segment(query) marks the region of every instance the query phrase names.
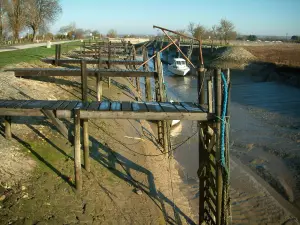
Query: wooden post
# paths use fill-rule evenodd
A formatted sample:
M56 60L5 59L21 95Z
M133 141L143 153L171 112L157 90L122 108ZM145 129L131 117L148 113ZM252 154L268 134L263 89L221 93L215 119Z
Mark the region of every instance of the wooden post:
M160 56L160 52L158 52L157 54L156 52L157 63L156 67L157 67L159 91L160 95L160 97L159 101L162 102L166 101L164 92L163 81L163 76L162 71L163 69ZM167 121L162 121L163 142L164 151L165 153L169 151L169 142L168 129L168 125Z
M61 44L59 44L58 47L58 60L62 59L61 58Z
M145 95L146 101L152 101L151 88L151 81L149 77L145 77ZM148 57L148 53L146 48L144 46L143 51L143 60L144 62L147 61ZM146 71L150 68L148 68L148 64L143 65L144 71Z
M137 92L140 93L140 78L138 77L136 77L136 84ZM134 45L132 45L132 55L133 53L132 58L134 60L136 60L136 51ZM136 69L136 67L134 64L133 68Z
M223 188L222 181L222 170L220 161L221 159L220 139L221 125L220 116L221 118L221 112L222 102L221 104L222 99L221 80L221 70L219 69L215 69L214 72L214 79L215 85L214 83L215 95L215 104L216 124L216 132L215 130L216 136L216 155L217 169L216 174L217 182L217 190L216 217L216 225L221 225L222 202L222 186Z
M207 100L208 108L208 112L211 113L213 112L213 102L212 87L212 80L211 77L208 81L207 79Z
M81 81L82 97L82 101L86 101L88 100L87 95L87 74L86 69L87 71L86 62L85 60L81 60Z
M200 65L198 72L198 103L201 105L205 104L205 87L204 89L205 82L204 84L205 72L204 65Z
M81 161L80 136L80 113L79 109L75 109L74 112L74 126L75 124L74 133L74 160L75 178L75 185L78 192L80 192L82 189L82 180Z
M111 69L111 61L110 63L111 59L111 42L110 40L108 47L108 69ZM109 88L111 84L111 80L109 76L108 78L108 86Z
M98 84L96 84L97 90L97 101L101 101L102 91L102 82L103 84L101 76L100 71L99 70L98 74L97 75L97 79L96 83ZM100 70L101 66L101 48L99 44L99 56L98 69Z
M155 75L155 92L156 102L160 102L161 100L161 98L159 86L159 79L158 75ZM160 144L163 145L163 122L161 121L157 121L158 135L158 139ZM158 65L156 56L155 58L154 56L153 60L154 70L157 71L158 71L157 65ZM154 51L153 54L156 55L156 51L152 50Z
M11 117L7 116L5 116L5 138L9 140L11 140L12 136L11 129Z
M83 119L83 139L84 155L84 165L87 172L90 172L90 167L89 150L89 142L88 125L88 119Z
M161 62L160 53L158 53L160 52L156 53L157 63L156 68L157 66L157 70L158 76L159 85L160 99L161 97L160 101L165 101L165 98L163 84L163 77L162 70L163 70Z
M89 144L88 125L88 119L84 119L82 120L83 130L83 139L84 157L85 168L89 173L90 171L89 152ZM87 102L88 100L88 90L87 92L88 87L87 82L87 74L86 69L87 69L86 65L86 61L82 60L81 61L81 72L82 90L82 100L83 102Z
M59 48L57 44L55 46L55 66L58 66L58 50L59 52L58 48Z

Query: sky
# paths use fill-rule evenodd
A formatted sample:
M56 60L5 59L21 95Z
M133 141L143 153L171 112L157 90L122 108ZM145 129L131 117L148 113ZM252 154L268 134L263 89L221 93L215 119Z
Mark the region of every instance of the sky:
M300 35L300 0L171 0L147 0L149 1L141 0L60 0L63 12L57 21L51 27L51 31L56 33L60 27L75 22L78 28L97 30L102 34L106 34L109 29L113 29L117 30L118 34L158 34L158 29L153 29L153 25L161 26L170 29L186 29L189 22L203 25L209 29L223 18L231 21L235 25L236 31L240 34L247 35L251 34L260 35L270 35L285 36Z

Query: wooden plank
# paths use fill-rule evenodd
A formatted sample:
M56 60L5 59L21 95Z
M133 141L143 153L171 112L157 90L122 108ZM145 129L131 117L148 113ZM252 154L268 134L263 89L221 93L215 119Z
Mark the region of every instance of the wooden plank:
M5 107L6 108L15 108L19 105L21 100L10 100L6 102Z
M7 108L2 108L0 111L0 116L44 116L40 109L19 109Z
M82 110L87 110L88 106L89 108L90 103L88 102L83 102L82 106L79 108Z
M205 202L210 210L212 211L215 216L216 214L216 207L212 205L212 203L209 199L205 199Z
M110 109L110 102L108 101L105 101L101 102L99 109L101 111L109 111Z
M0 108L4 107L2 106L5 105L6 101L9 101L7 100L1 100L0 103Z
M122 111L132 111L132 109L131 102L122 102Z
M63 109L68 110L73 110L79 103L79 101L72 101L70 102L69 100L69 104Z
M192 113L199 112L203 112L202 110L197 107L192 103L188 102L184 102L180 103L187 111Z
M163 112L163 110L161 106L160 107L159 103L155 102L145 102L146 105L150 113L151 112Z
M42 100L32 100L26 104L22 105L21 108L28 109L41 109L45 103L48 101Z
M26 104L28 101L29 100L19 100L21 101L12 108L18 108L22 107L22 105Z
M43 107L43 109L48 110L54 110L58 108L59 106L63 104L64 100L59 100L55 102L52 103L54 104L48 104Z
M3 102L2 101L1 108L8 108L10 106L15 104L14 101L16 100L7 100Z
M86 110L92 110L90 111L98 110L99 106L100 106L101 102L97 101L92 101L94 102L91 102L89 106Z
M111 111L121 111L121 103L119 102L114 101L112 102L111 103Z
M148 110L146 104L143 102L134 102L133 101L132 106L133 111L144 112L148 112Z
M72 101L64 101L58 108L57 106L57 110L61 110L66 108L71 102Z
M213 195L210 190L206 190L206 192L205 192L207 196L206 197L210 199L213 203L215 206L216 204L216 196L213 196Z
M41 77L46 76L81 76L81 70L79 69L54 68L53 68L18 68L14 69L9 69L4 71L10 71L15 72L15 76L36 76ZM98 74L101 73L101 77L152 77L156 76L156 72L151 71L131 70L109 69L91 69L91 68L86 70L87 74L87 76L92 76L97 77Z
M187 112L187 110L178 102L173 102L172 104L175 106L178 111L183 112Z
M58 101L56 100L50 100L52 101L48 101L46 104L45 102L45 106L44 104L42 109L46 109L44 108L55 106L53 105L57 104Z
M134 111L129 112L123 111L110 111L109 112L107 108L105 110L95 111L84 111L86 110L81 111L81 118L86 118L93 119L91 118L108 119L136 119L157 120L191 120L206 121L214 119L214 115L213 114L203 113L182 113L180 112L176 113L156 112ZM61 118L67 118L63 115L65 114L60 115L56 114ZM102 103L100 106L101 107Z
M207 209L205 209L205 214L208 219L208 224L215 225L216 225L215 218L214 220L210 212L209 213ZM214 215L213 215L214 217L216 216Z
M179 112L174 105L171 104L173 103L165 102L159 102L160 106L162 107L165 112Z

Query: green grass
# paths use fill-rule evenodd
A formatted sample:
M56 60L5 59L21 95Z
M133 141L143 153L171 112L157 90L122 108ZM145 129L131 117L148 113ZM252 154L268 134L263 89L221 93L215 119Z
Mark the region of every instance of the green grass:
M21 62L30 62L39 60L46 57L53 56L55 55L55 47L53 44L51 48L46 48L45 46L41 47L30 48L26 49L3 52L0 52L0 69L7 65L20 63ZM62 52L67 49L69 51L77 47L72 45L81 43L80 42L80 41L77 42L75 42L62 44ZM69 43L70 46L66 47Z

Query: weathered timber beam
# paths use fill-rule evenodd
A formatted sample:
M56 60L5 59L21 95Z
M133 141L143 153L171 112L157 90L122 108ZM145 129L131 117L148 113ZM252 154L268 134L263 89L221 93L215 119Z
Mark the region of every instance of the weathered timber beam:
M23 109L7 108L1 108L0 112L0 116L40 116L44 117L44 115L41 111L40 109Z
M73 54L73 56L82 57L92 57L96 56L95 57L99 55L96 53L92 53L86 52L84 53L77 53ZM119 57L125 57L129 55L127 54L113 54L110 56L114 57L112 56ZM106 53L102 54L102 56L109 56L107 55L109 54Z
M17 69L10 69L5 71L11 71L15 72L15 76L19 77L26 76L36 76L40 77L45 76L81 76L81 71L78 69L62 69L58 68L58 69L54 68L48 69L41 68L37 69L30 69L26 68L26 69L19 68ZM106 70L88 69L87 71L87 75L89 76L93 76L97 77L97 75L100 71L102 77L152 77L156 76L156 72L134 71L133 71L127 70L129 71L123 70L118 71L116 70Z
M57 128L62 135L71 142L73 142L74 137L70 135L67 128L65 124L57 118L56 119L55 115L52 110L41 110L41 111L48 119L52 121L53 125Z
M212 114L202 112L200 113L188 113L172 112L168 113L164 112L136 112L114 111L90 111L80 110L80 118L85 119L85 118L90 119L94 118L103 119L135 119L158 120L171 120L175 119L184 120L193 120L206 121L214 119L214 115ZM56 113L57 118L69 118L73 117L73 113L72 111L62 110L57 110Z
M110 64L111 63L113 65L140 65L142 62L143 61L125 60L111 60ZM65 64L79 64L81 60L82 59L61 59L59 60L58 61L58 65ZM86 60L86 64L99 64L99 61L98 59L88 59L90 60ZM55 63L55 59L42 59L41 61L45 62L46 63L53 64ZM108 61L109 60L101 60L101 62L100 63L106 65Z

